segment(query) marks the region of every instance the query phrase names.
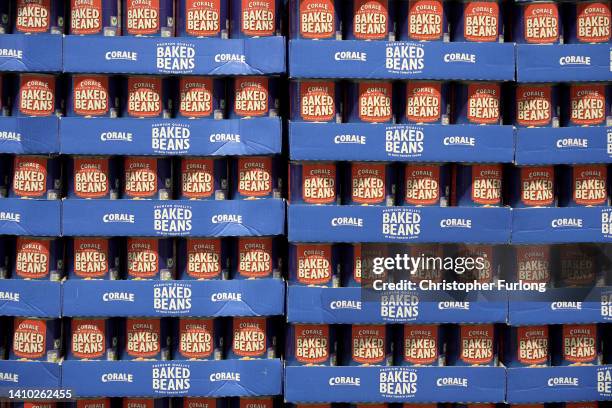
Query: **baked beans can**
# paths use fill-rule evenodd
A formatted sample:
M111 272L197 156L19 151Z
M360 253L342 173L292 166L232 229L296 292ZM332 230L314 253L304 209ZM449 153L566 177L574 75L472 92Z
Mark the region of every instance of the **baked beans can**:
M347 102L344 107L344 111L346 118L345 122L370 123L394 123L393 106L393 87L391 82L387 81L381 81L361 80L351 82L346 86Z
M121 403L121 408L169 408L169 402L167 398L122 398Z
M565 126L612 126L612 119L611 106L612 102L611 89L610 85L605 83L572 83L567 86L566 93L566 99L563 105L566 107L565 118Z
M566 29L565 31L567 43L608 43L612 40L611 31L611 2L608 0L589 0L585 1L576 1L567 6L566 13Z
M13 178L9 195L11 197L34 199L40 199L55 200L61 198L62 183L60 159L58 157L38 156L15 156L13 162Z
M290 32L291 38L298 39L325 40L342 40L341 6L342 2L339 0L290 0L291 8L290 14L291 22Z
M281 35L282 8L283 0L260 0L256 1L248 0L228 0L232 3L230 8L232 13L231 22L231 38L250 38L265 37Z
M185 36L207 38L221 38L225 39L229 38L228 0L214 0L210 1L190 0L178 0L176 14L177 12L178 36Z
M391 342L392 342L390 325L355 325L345 326L346 332L344 333L345 345L343 355L343 365L354 366L388 366L392 365L393 359Z
M67 116L92 117L107 117L114 118L118 117L119 105L119 98L114 77L107 75L77 74L71 76L68 81Z
M173 358L175 360L222 360L223 339L221 325L219 319L209 318L181 318L176 320L176 329Z
M560 287L590 287L602 285L604 279L604 275L602 263L602 255L601 250L597 245L581 244L566 244L556 248L556 254L558 261L558 268L556 269L555 286Z
M350 40L376 40L395 41L395 4L394 0L350 0L345 2L344 17L345 39Z
M344 174L346 188L344 191L344 196L343 203L349 205L372 205L393 206L395 201L395 171L389 163L379 162L349 162L346 167Z
M69 338L69 345L67 355L67 359L90 360L117 360L117 344L118 340L116 334L113 320L108 318L72 318L70 321L68 334Z
M463 324L452 327L449 339L447 357L448 366L496 366L498 362L497 335L496 329L494 324Z
M400 115L398 119L399 123L420 124L441 124L446 125L450 124L451 108L450 87L449 83L440 81L428 81L413 80L406 82L401 82L399 86L400 96Z
M408 366L445 366L445 355L443 330L440 325L418 325L406 324L399 327L397 338L397 342L394 350L395 365Z
M116 238L100 237L71 237L66 240L66 268L69 279L81 279L90 280L94 279L111 280L116 280L120 278L120 254L119 245Z
M337 344L335 334L335 329L332 325L324 324L289 324L287 331L285 359L287 365L294 366L335 366L337 355Z
M64 405L71 408L112 408L111 403L111 398L98 398L84 399L80 398L75 401L66 402Z
M559 127L560 108L558 98L558 87L554 84L516 84L514 92L514 103L512 107L514 110L514 125L518 127L551 127L555 128Z
M184 157L180 159L180 170L179 195L181 199L194 200L224 200L227 198L228 186L228 170L227 159L223 158L205 157Z
M340 247L334 244L304 243L289 243L289 283L295 285L306 286L339 287L341 262L340 255Z
M476 261L473 268L465 268L462 272L455 267L455 275L458 282L494 283L500 275L501 265L501 260L500 248L492 245L466 245L462 244L457 247L454 255L462 257L465 259L472 258Z
M504 363L506 367L540 367L549 366L551 361L549 331L549 327L544 324L539 326L530 326L508 327L508 335L503 343L504 351Z
M551 337L555 340L553 359L553 365L558 366L597 365L602 364L602 337L600 333L600 327L595 324L564 324L559 329L557 334Z
M295 121L341 123L343 106L341 84L338 82L327 80L292 80L290 84L291 120Z
M51 362L59 362L61 355L61 323L60 319L49 319L25 317L14 317L13 322L12 340L9 352L9 359L14 360L44 361Z
M174 4L173 0L123 0L123 10L122 8L123 21L122 30L124 35L131 36L153 36L170 37L174 36Z
M409 278L410 281L420 285L420 282L431 282L440 283L445 277L446 273L441 263L431 262L427 261L428 258L435 259L444 259L444 246L440 244L432 243L428 244L420 244L410 245L405 247L404 253L409 253L412 258L421 258L422 261L420 266L411 271Z
M178 408L224 408L223 399L219 398L211 398L189 397L185 397L181 398L175 398L172 403L172 406Z
M61 116L63 109L63 101L61 95L61 87L56 75L48 74L38 74L27 73L23 74L19 74L18 87L13 105L13 116L40 117Z
M56 408L61 405L56 402L34 401L23 401L21 402L11 402L13 403L6 402L5 405L1 405L5 408L13 407L14 408Z
M553 261L551 247L547 245L514 245L513 281L527 283L543 283L549 285L553 283L552 263Z
M514 42L530 44L556 44L563 43L563 28L561 12L561 7L556 1L547 1L539 0L515 5L515 17L513 27L514 32L513 34Z
M275 278L281 278L283 264L282 259L282 245L279 238L273 237L239 237L235 239L231 265L232 279L252 279Z
M399 166L399 170L397 200L398 205L407 206L436 206L445 207L449 206L450 194L450 170L449 165L433 163L408 163Z
M455 113L454 124L487 125L502 125L502 88L500 83L492 82L465 82L456 84L455 101Z
M282 183L280 167L281 167L280 159L275 156L239 156L232 161L232 175L231 180L233 180L232 199L245 199L282 198Z
M177 255L178 279L185 280L223 280L228 278L229 264L230 258L228 244L226 240L219 238L186 238L178 240L177 245L178 257Z
M451 26L452 29L451 36L451 42L504 42L504 28L502 12L502 2L498 0L460 0L457 5L457 9L455 15L455 24Z
M14 16L15 14L14 32L22 34L64 34L64 10L65 4L64 0L17 0L14 4L15 8Z
M500 164L458 164L455 168L455 178L453 187L455 198L455 202L457 206L502 206L502 184L503 166Z
M199 76L183 76L178 79L178 91L176 109L176 117L189 118L191 119L202 118L223 119L226 105L225 94L225 86L223 80L211 77ZM200 2L206 4L209 2Z
M229 118L275 117L278 117L280 105L278 91L278 84L276 78L257 76L246 76L242 77L237 77L230 81L229 100Z
M229 319L229 334L228 339L230 344L227 345L227 359L271 359L276 358L276 353L277 339L275 331L276 327L273 322L272 318L264 317L233 317Z
M597 408L601 406L603 407L604 402L603 401L600 405L598 402L594 401L591 401L587 402L569 402L559 403L559 407L562 408Z
M169 78L157 76L129 76L123 80L125 92L122 117L145 118L171 118L172 101L170 97L171 90Z
M374 279L385 279L385 274L375 275L373 271L373 266L376 258L384 258L388 257L390 252L388 246L384 244L365 244L357 243L355 244L346 244L341 250L343 261L341 280L342 287L371 287L372 283Z
M229 403L229 408L274 408L278 405L275 402L275 398L270 396L263 397L240 397L231 399Z
M133 318L129 317L124 319L123 326L123 347L121 351L121 360L170 360L170 333L168 327L168 320L161 318Z
M400 2L399 39L403 41L438 41L449 42L450 38L450 1L446 0L410 0Z
M560 199L560 206L606 206L610 205L610 198L608 188L608 169L606 165L600 164L586 164L582 165L572 165L564 166L563 170L562 185Z
M310 161L308 162L290 162L289 201L294 204L305 204L328 205L339 204L341 197L339 183L340 174L336 162L324 162Z
M172 198L172 166L171 159L167 158L136 156L125 156L123 159L124 170L122 198L127 199L151 199L168 200Z
M119 19L118 0L70 0L70 15L69 34L74 35L92 35L115 36L121 35Z
M118 199L120 190L119 164L116 158L105 156L71 156L68 160L68 198L89 199Z
M557 203L556 178L554 166L521 166L511 168L512 176L509 189L509 202L510 206L518 208L531 207L555 207Z
M64 275L64 252L63 241L58 238L49 238L20 236L16 238L15 259L12 276L14 279L43 280L60 281Z
M174 245L172 238L158 238L128 237L126 254L127 264L127 280L134 280L150 279L159 280L170 280L174 279L175 260Z

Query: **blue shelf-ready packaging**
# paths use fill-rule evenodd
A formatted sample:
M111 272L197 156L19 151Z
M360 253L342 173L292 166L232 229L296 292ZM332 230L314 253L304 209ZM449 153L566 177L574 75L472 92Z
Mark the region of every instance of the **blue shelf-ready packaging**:
M58 117L0 117L0 152L5 153L22 154L59 153L59 139L58 135L59 121Z
M48 388L59 388L61 384L61 368L60 364L40 361L21 361L5 360L0 362L0 388L20 389L31 388L39 389Z
M34 200L14 198L4 198L0 200L0 235L52 236L61 236L61 204L60 200Z
M12 34L10 35L0 35L0 71L17 72L58 72L62 71L62 36L58 35L34 35Z
M7 279L2 281L2 287L0 290L0 315L9 316L38 317L48 318L61 316L62 288L60 282L44 281L37 281L18 279Z

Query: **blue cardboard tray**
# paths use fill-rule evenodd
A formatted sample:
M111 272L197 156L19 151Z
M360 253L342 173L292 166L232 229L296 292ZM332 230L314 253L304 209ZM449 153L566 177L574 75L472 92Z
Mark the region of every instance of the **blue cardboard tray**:
M13 198L2 198L0 201L0 235L52 236L61 236L60 222L61 210L61 200L36 200Z
M20 34L12 34L8 35L0 35L0 71L23 72L62 72L62 36L49 34L30 35Z
M38 317L52 318L61 316L62 291L61 282L39 281L16 279L6 279L2 281L0 292L0 315L9 316Z
M23 154L50 154L59 152L59 139L58 135L59 121L58 117L0 117L0 153Z
M32 361L33 362L25 361L0 360L0 388L10 389L21 388L19 389L32 388L38 389L49 388L59 388L61 384L61 364L55 363Z

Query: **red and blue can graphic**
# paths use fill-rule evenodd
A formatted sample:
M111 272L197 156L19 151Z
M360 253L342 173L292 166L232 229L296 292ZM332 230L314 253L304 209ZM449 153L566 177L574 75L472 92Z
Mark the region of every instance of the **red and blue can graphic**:
M55 115L61 116L63 102L60 93L60 87L56 76L49 74L34 74L28 73L19 75L18 88L13 105L13 116L47 117Z
M61 176L61 164L59 158L55 157L39 156L15 156L13 162L13 178L11 188L9 192L9 197L13 197L31 199L42 199L53 200L60 199L62 185Z
M230 118L273 117L278 117L279 102L278 95L278 89L276 79L260 76L246 76L244 77L237 77L230 81L231 86L229 94L230 101L229 106Z
M567 10L567 23L565 32L566 36L566 43L608 43L612 40L611 31L611 23L612 19L611 4L610 0L588 0L586 1L577 1L568 6Z
M123 341L123 347L121 351L121 360L169 360L170 354L169 346L170 344L170 334L168 330L168 323L165 319L155 318L125 318L124 322Z
M374 273L374 266L375 258L385 258L389 256L389 249L387 245L381 244L364 244L359 243L355 244L348 244L342 249L343 263L341 278L342 287L371 287L374 278L381 279L385 279L385 273L378 275Z
M515 6L515 17L513 27L514 31L513 34L514 42L530 44L556 44L563 43L563 27L561 13L561 7L556 1L539 1L517 4Z
M178 79L178 91L176 117L195 119L196 118L203 118L224 119L225 102L225 88L223 80L211 77L199 76L183 76ZM200 2L204 4L209 2Z
M465 324L453 327L448 344L447 361L449 366L495 366L498 362L497 341L496 329L493 324Z
M227 355L227 359L272 359L276 357L276 333L274 332L276 327L273 323L271 318L263 317L232 317L229 321L229 341Z
M502 124L501 87L500 83L490 82L469 82L457 84L455 95L455 111L454 124L460 124L487 125L498 125Z
M331 244L305 243L290 243L289 248L289 283L296 285L307 286L338 287L339 285L341 259L338 246Z
M227 279L229 268L229 251L227 241L220 238L186 238L178 240L177 247L178 255L177 259L178 265L178 279L185 280L214 280Z
M393 109L393 90L392 83L388 81L375 81L363 80L349 83L346 88L347 96L347 102L344 108L346 122L371 123L392 123L394 120Z
M351 325L346 327L346 331L344 334L345 344L343 356L343 365L352 366L391 366L393 358L392 354L390 325Z
M224 406L222 398L211 398L189 397L185 397L181 398L173 399L173 407L180 408L223 408Z
M232 279L252 279L275 278L281 278L282 268L282 254L281 243L279 239L275 237L239 237L235 239L233 260L232 265Z
M175 342L173 357L174 360L222 360L222 347L223 345L220 320L212 318L179 318L176 323L177 323Z
M197 0L178 0L176 14L177 12L178 35L205 38L229 38L228 0L209 0L205 1Z
M171 160L167 158L132 156L125 156L123 160L124 170L124 174L122 198L127 199L149 199L168 200L172 198L172 169Z
M504 351L504 365L507 367L538 367L549 366L551 362L550 346L549 339L549 327L545 325L540 326L530 326L508 327L508 335L503 343Z
M502 3L498 0L462 0L458 3L455 15L455 23L452 28L451 42L503 42L504 38L504 27L502 15Z
M123 104L123 112L122 116L126 117L143 118L171 118L171 112L170 86L168 78L153 76L128 76L125 82L125 100Z
M104 237L71 237L66 242L66 266L69 279L83 279L88 280L93 279L112 280L116 280L120 278L120 251L117 239Z
M67 116L94 117L107 117L114 118L118 117L119 105L119 97L117 93L117 86L113 77L106 75L77 74L71 77L68 82L68 95Z
M400 83L401 104L399 121L402 123L419 124L442 124L446 125L450 123L451 110L449 92L450 84L439 81L411 81Z
M600 328L595 324L564 324L559 329L552 337L555 340L553 358L553 365L558 366L597 365L602 364L602 338L600 334Z
M335 330L332 325L324 324L290 324L288 328L285 357L286 364L292 366L336 366L336 347Z
M349 162L345 170L346 187L343 202L348 205L372 205L393 206L395 201L395 174L389 163L379 162Z
M339 204L341 195L339 188L339 173L336 163L332 162L313 162L290 162L289 202L296 204L307 204L326 205Z
M121 35L119 20L118 0L71 0L70 5L70 15L69 34L74 35L93 35L116 36Z
M394 19L395 9L395 4L393 0L350 0L345 2L344 16L345 39L350 40L378 40L395 41L395 23Z
M457 247L454 256L460 256L466 258L472 258L475 260L473 268L465 268L463 272L455 268L456 277L456 281L463 282L494 283L500 274L501 266L501 256L499 247L491 245L468 245L462 244Z
M290 30L291 38L300 39L323 40L342 40L340 0L290 0L291 8L291 25Z
M15 33L28 34L64 34L64 8L65 4L64 0L18 0L14 3L15 9L15 20L14 29Z
M232 22L231 20L231 38L242 38L265 37L281 35L281 24L282 14L281 9L283 0L229 0L231 3Z
M558 262L557 274L555 281L556 287L592 287L601 284L604 277L602 261L602 254L600 249L597 245L583 244L567 244L556 248L557 252L556 255Z
M117 337L114 330L113 320L106 318L73 318L70 320L69 343L67 359L90 360L117 360Z
M514 167L511 169L513 176L510 183L509 200L509 204L513 207L517 208L532 207L555 207L557 203L555 168L554 166L523 166L519 167Z
M181 199L196 200L225 200L227 197L228 183L228 168L226 158L198 157L184 157L180 159L180 190L179 194Z
M437 283L442 282L445 276L445 271L441 266L441 264L437 264L434 262L428 262L427 258L444 259L444 246L436 243L430 244L418 244L407 246L404 253L409 253L412 258L418 258L422 259L420 266L411 271L409 279L410 281L420 285L421 282L433 282Z
M133 36L153 36L170 37L174 36L174 4L173 0L122 0L123 8L122 12L123 16L123 23L122 30L124 35Z
M612 100L610 86L604 83L573 83L568 85L564 105L566 107L565 118L565 126L612 126L611 101Z
M9 352L9 359L14 360L24 360L37 361L58 362L60 358L61 346L61 324L60 319L48 319L21 317L15 317L13 321L13 329L11 346Z
M514 125L520 127L559 127L559 113L560 109L558 101L558 87L554 84L517 84L515 90L515 102L512 107L514 110Z
M134 280L149 279L160 280L170 280L174 279L175 260L173 240L170 238L152 238L128 237L126 242L127 246L127 280Z
M514 248L514 262L513 269L514 275L512 280L515 282L552 284L552 270L551 247L546 245L516 245Z
M269 156L241 156L234 159L232 163L232 176L231 180L233 180L232 199L246 199L281 198L282 182L280 175L280 162L277 157Z
M440 325L416 325L406 324L400 327L397 339L400 344L396 344L394 351L395 355L395 365L408 366L445 366L445 357L443 331Z
M400 165L397 195L397 201L398 205L407 206L436 206L445 207L449 206L450 194L450 169L448 165L432 163L407 163L404 165Z
M586 164L582 165L568 165L563 168L563 178L560 199L560 205L564 207L583 206L606 206L610 205L610 198L608 188L608 169L606 165L594 164L595 165Z
M118 163L116 159L108 156L73 156L68 159L68 198L91 199L118 199L120 190L120 181Z
M63 241L58 238L53 238L31 237L20 236L16 238L15 259L12 276L14 279L45 280L58 281L62 279L64 275L64 252Z
M399 39L403 41L441 41L448 42L450 39L450 28L449 13L450 2L446 0L408 0L410 1L400 1Z
M457 206L502 206L502 179L503 169L501 164L459 164L455 168L454 200Z
M340 83L334 81L318 80L293 80L290 85L291 101L291 120L296 121L339 123L342 121L342 103Z

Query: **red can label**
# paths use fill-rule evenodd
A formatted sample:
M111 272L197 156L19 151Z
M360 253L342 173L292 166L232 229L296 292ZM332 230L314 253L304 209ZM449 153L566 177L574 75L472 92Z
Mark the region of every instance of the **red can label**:
M502 170L500 165L472 165L472 189L471 193L472 199L475 203L483 205L497 205L501 203L502 175Z
M43 33L49 31L51 18L51 0L18 0L17 5L16 29L20 32L33 33Z
M537 86L529 85L525 86L521 85L516 88L516 119L518 124L522 126L540 126L547 125L551 122L552 116L552 90L550 86Z
M472 325L468 326L461 326L460 329L460 356L462 361L469 364L486 364L492 362L494 357L493 353L494 349L494 336L493 327L488 325Z
M299 12L300 16L300 36L309 39L323 39L333 37L335 30L335 15L336 13L333 0L300 0Z
M215 335L213 323L213 319L179 319L179 351L184 357L198 359L207 358L212 355L214 348L213 340Z
M76 407L79 408L110 408L111 403L109 398L100 398L96 399L78 399L76 402Z
M22 114L32 116L49 116L54 113L55 101L55 95L56 87L55 78L51 76L45 76L24 74L20 76L20 87L19 110Z
M390 121L392 117L392 87L391 83L378 83L374 84L368 83L359 83L358 87L359 91L359 98L358 102L359 116L360 120L367 122L381 122Z
M132 77L128 77L128 112L129 116L138 117L154 117L159 116L162 112L162 78L158 77Z
M493 282L493 277L494 269L492 264L494 257L493 248L492 246L478 245L470 245L465 248L465 251L462 251L465 256L469 256L473 258L482 258L482 265L476 265L473 269L469 270L464 274L459 276L460 279L476 281L482 283L489 283Z
M319 121L323 122L330 121L336 116L335 95L335 82L310 82L300 82L299 86L300 108L300 115L303 120L308 121Z
M596 268L594 258L589 252L584 250L580 247L571 246L573 247L564 247L560 254L560 276L561 284L567 286L586 286L594 284L596 275L595 268Z
M478 42L492 42L497 41L498 37L499 15L499 6L497 2L477 1L470 1L464 5L464 36L466 40Z
M222 272L221 245L220 239L208 239L192 238L187 241L187 274L191 277L197 279L214 279L219 277Z
M307 285L327 284L332 278L331 245L313 245L297 244L297 279L299 283Z
M429 123L439 121L441 117L442 95L442 87L441 83L421 83L412 81L407 84L406 107L405 117L410 121L424 123Z
M517 356L518 360L523 364L528 365L542 364L546 362L548 358L548 336L549 334L547 326L537 326L531 327L528 326L524 327L517 327L517 347L518 345Z
M563 325L562 331L563 349L563 356L564 360L574 363L592 363L597 357L597 342L596 325Z
M383 362L386 356L386 331L384 326L353 325L351 328L351 354L354 361L361 364L377 364Z
M131 35L147 35L156 34L160 29L160 0L126 0L127 14L127 33Z
M82 278L102 278L109 272L108 245L108 241L103 238L74 238L73 246L74 258L74 274Z
M330 334L328 325L309 325L297 324L294 326L295 336L295 356L297 361L303 364L318 364L326 362L330 356L330 349L329 338Z
M18 276L28 279L39 279L44 278L49 275L50 261L50 240L36 240L22 237L18 237L17 242L15 267L15 271Z
M381 164L352 163L351 168L351 198L355 203L364 204L374 204L382 202L385 198L386 170L386 164Z
M238 271L239 275L250 278L260 278L272 276L273 267L272 262L272 238L256 238L240 237L238 240Z
M238 193L243 196L254 197L265 197L272 193L272 157L240 157L238 160Z
M273 402L271 397L265 397L247 398L241 397L239 400L239 408L273 408Z
M429 165L407 165L404 170L405 174L405 195L404 199L408 204L415 205L432 205L438 202L440 198L440 187L439 183L440 177L440 167Z
M360 244L355 244L357 245L353 245L353 272L352 270L353 278L357 284L361 284L362 280L362 277L364 273L365 266L362 257L362 248Z
M126 348L127 354L135 358L148 358L155 357L161 350L161 346L160 342L161 336L161 324L159 319L138 319L128 318L126 322L127 329L126 330L127 341Z
M550 206L554 201L554 169L552 166L546 167L530 167L520 167L521 201L528 206Z
M527 43L544 44L557 42L559 36L559 29L560 25L558 8L556 4L548 3L536 3L526 5L524 9L524 38Z
M71 33L78 35L88 35L100 33L102 30L102 21L103 15L102 4L102 0L71 0L71 19L70 23L71 27Z
M205 1L197 0L185 0L185 9L186 33L193 36L208 37L216 36L220 31L220 0L209 0ZM184 89L182 83L184 79L181 77L181 89Z
M412 364L427 365L435 363L439 358L438 347L439 338L438 335L438 327L433 325L404 325L404 351L403 355L405 361Z
M270 36L274 34L275 28L276 13L274 0L241 0L241 30L245 35L252 36Z
M468 84L468 120L473 123L480 124L494 124L499 121L500 113L500 88L499 84ZM496 3L487 3L491 5Z
M387 28L389 17L387 0L354 0L353 34L357 40L385 40L388 30Z
M577 205L601 205L605 203L607 198L607 169L605 166L591 165L584 165L582 166L573 166L573 178L572 182L573 192L573 199Z
M592 85L570 85L570 96L571 118L571 122L578 125L597 125L605 122L605 108L606 104L605 89L605 85L601 84Z
M188 198L199 199L211 197L214 193L214 159L198 158L184 158L181 162L181 176L182 194Z
M14 163L13 189L16 195L27 197L37 197L41 196L46 192L47 172L47 159L37 157L15 156Z
M188 397L183 397L183 408L216 408L217 404L217 398L210 398Z
M123 398L122 408L154 408L154 399L145 399L127 398Z
M124 159L125 167L125 193L130 196L143 198L150 197L157 192L157 159L153 158L147 158L143 157L133 158L128 157Z
M159 263L158 240L151 238L128 238L127 268L129 277L144 278L151 278L155 277L159 269Z
M550 253L546 246L517 246L516 249L517 276L517 280L527 283L547 283L551 281L550 272Z
M71 347L72 354L76 357L84 359L93 359L103 357L106 351L105 326L105 320L101 319L93 319L85 321L73 319L71 323L72 342Z
M328 164L302 164L302 196L305 203L312 204L329 204L336 201L336 166L332 163Z
M241 78L239 77L235 79L235 87L234 110L237 115L244 116L262 116L268 113L269 108L268 103L269 90L268 92L268 78L260 77L247 77Z
M234 354L243 357L255 357L262 356L266 351L266 327L267 323L265 318L233 318L233 336L232 349Z
M579 2L576 6L577 10L576 31L576 36L581 42L600 43L609 41L611 37L611 12L609 3L603 2L597 2L593 3L587 2Z
M179 111L181 115L189 117L207 117L213 115L213 78L199 78L181 77L179 81L180 95ZM207 2L197 1L198 4Z
M109 168L109 161L105 158L85 158L79 157L74 159L74 192L77 197L82 198L103 198L109 194L109 182L108 178Z
M41 358L45 355L46 339L47 335L46 330L47 328L46 321L42 320L19 318L17 316L14 320L13 343L13 352L18 358L33 359L37 359Z
M418 0L416 1L410 1L408 28L408 34L411 39L422 41L428 41L437 40L441 38L443 34L443 5L441 0Z

